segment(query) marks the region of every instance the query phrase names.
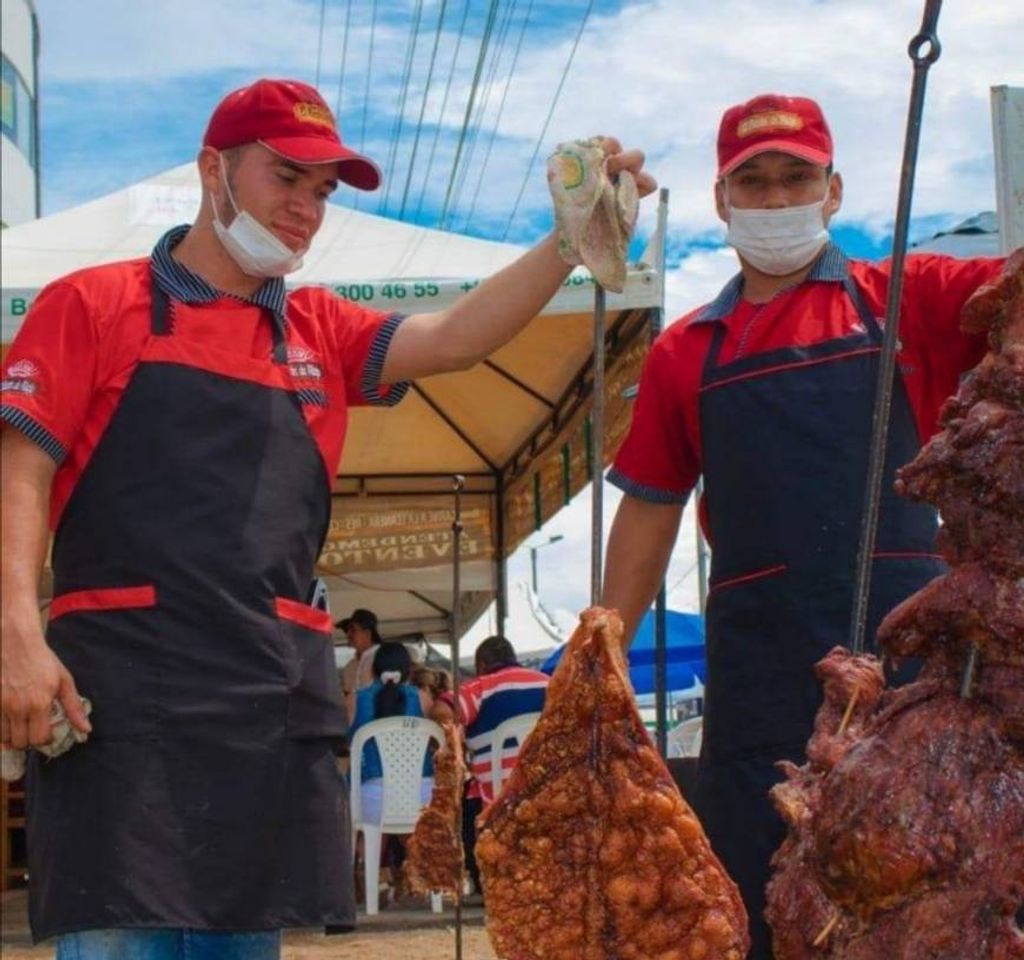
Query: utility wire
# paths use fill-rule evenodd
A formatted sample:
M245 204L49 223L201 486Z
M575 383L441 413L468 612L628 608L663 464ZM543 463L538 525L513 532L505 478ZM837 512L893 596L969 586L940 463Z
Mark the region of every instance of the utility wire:
M324 37L325 29L325 18L326 0L321 0L319 27L318 48L316 64L315 79L314 87L319 88L320 80Z
M413 219L418 220L423 206L439 140L440 134L443 127L444 116L457 64L459 54L467 23L471 0L465 0L465 5L446 86L436 127L433 141L415 213Z
M423 0L417 0L416 9L409 37L401 84L401 92L398 110L393 126L383 189L378 205L377 212L382 213L386 210L391 194L391 183L398 154L408 94L423 8Z
M335 114L336 122L340 122L340 118L346 66L348 44L349 40L352 9L352 0L348 0L346 10L342 54L339 72L338 89L336 103Z
M452 195L455 179L465 142L467 130L475 102L485 59L493 28L499 0L491 0L490 6L467 104L466 111L447 188L444 202L439 219L439 223L443 223L447 216Z
M499 128L509 91L512 85L518 60L523 44L526 32L532 12L533 0L529 0L514 53L508 77L500 103L494 126L491 131L483 163L482 163L468 214L465 221L464 230L469 228L474 214L484 178L489 163L497 132Z
M594 4L594 0L589 0L588 5L571 50L542 129L538 139L511 214L502 237L502 241L506 240L510 231L530 177L532 169L545 137L567 76L572 64L580 41Z
M454 197L448 215L446 228L454 226L456 211L461 201L466 180L474 159L480 135L489 106L498 70L503 54L513 14L517 0L513 0L507 7L498 31L497 43L493 45L486 77L483 84L483 93L476 109L476 120L471 122L466 152L458 174Z
M412 150L398 215L399 220L403 220L405 212L422 130L425 112L433 79L436 57L442 33L447 4L447 0L442 0L440 10L433 48L431 54L426 81L414 138Z
M377 0L373 0L371 14L371 20L370 39L368 47L368 57L361 124L360 147L360 152L366 153L366 133L371 84L374 46L377 16ZM353 207L359 209L363 195L361 191L356 191Z

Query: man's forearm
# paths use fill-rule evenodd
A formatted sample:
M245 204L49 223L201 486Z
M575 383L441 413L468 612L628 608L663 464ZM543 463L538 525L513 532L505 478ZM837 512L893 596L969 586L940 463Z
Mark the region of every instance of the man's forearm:
M48 542L49 493L55 465L49 456L13 427L4 427L1 441L3 465L0 504L2 511L2 551L0 593L2 604L3 635L7 643L35 642L42 639L39 623L38 587Z
M460 366L470 366L488 356L513 337L538 315L555 294L572 269L559 255L556 234L551 234L512 264L493 275L447 310L443 326L446 333L458 347Z
M618 610L624 622L623 643L628 647L640 621L653 600L663 579L676 538L683 509L681 504L668 505L648 503L625 495L618 510L609 535L602 602L603 606Z
M382 372L382 381L388 383L468 368L493 353L516 335L536 317L557 291L571 269L559 255L555 236L551 235L511 264L487 279L447 309L436 313L411 315L397 330L389 348Z

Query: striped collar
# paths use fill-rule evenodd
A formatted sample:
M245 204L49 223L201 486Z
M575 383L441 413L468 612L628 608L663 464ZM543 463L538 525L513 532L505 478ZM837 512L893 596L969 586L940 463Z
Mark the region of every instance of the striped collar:
M840 248L830 241L818 257L804 282L832 282L841 283L849 277L849 260ZM735 310L741 297L743 286L743 276L741 271L729 280L715 299L702 308L692 322L701 323L722 320Z
M171 256L172 249L182 240L189 230L189 224L173 228L163 235L154 247L151 257L151 267L154 278L162 291L169 297L184 303L212 303L226 295ZM271 311L285 323L285 283L282 277L269 278L249 297L235 297Z

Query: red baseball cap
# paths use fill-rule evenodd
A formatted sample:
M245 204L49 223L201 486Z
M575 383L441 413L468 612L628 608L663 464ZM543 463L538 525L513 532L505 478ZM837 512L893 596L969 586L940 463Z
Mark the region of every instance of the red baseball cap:
M765 94L728 109L722 117L717 140L718 178L723 178L753 156L770 151L779 151L821 166L828 166L833 160L833 143L829 128L819 105L811 99L772 94Z
M381 181L381 169L371 160L342 144L333 114L316 89L299 81L262 79L229 94L218 105L211 116L202 144L222 150L254 142L258 142L288 159L301 164L339 163L339 177L351 186L368 191L376 190Z

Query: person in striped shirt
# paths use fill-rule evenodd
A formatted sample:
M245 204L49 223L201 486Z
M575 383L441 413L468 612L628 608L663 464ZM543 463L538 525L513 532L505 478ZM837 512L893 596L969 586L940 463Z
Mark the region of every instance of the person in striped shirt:
M492 734L499 724L513 717L542 710L550 677L540 671L521 666L517 661L514 648L508 639L496 634L483 640L475 651L476 677L460 683L458 702L458 721L463 727L469 760L469 771L463 811L463 838L468 871L476 888L480 890L480 881L473 851L475 840L475 819L484 806L496 799L490 776ZM455 720L454 699L448 692L437 699L431 713L433 719L442 722ZM519 748L516 744L503 755L503 766L515 766Z

